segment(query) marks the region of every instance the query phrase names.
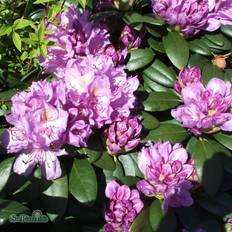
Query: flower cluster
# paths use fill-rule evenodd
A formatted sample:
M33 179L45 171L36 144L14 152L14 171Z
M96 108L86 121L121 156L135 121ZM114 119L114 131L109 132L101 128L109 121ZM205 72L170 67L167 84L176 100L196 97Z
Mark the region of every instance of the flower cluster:
M201 75L201 71L199 67L187 67L183 69L179 74L178 80L176 81L174 86L175 90L179 93L181 93L182 89L189 85L193 83L202 82L203 82L203 79Z
M128 186L124 185L120 186L116 181L112 181L107 184L105 192L106 196L109 200L107 204L107 205L105 213L105 219L107 223L104 227L105 232L118 232L116 231L128 232L130 226L137 215L142 209L143 208L143 204L141 200L140 199L139 193L136 189L131 190Z
M216 132L220 130L227 131L232 131L232 115L231 111L232 95L232 86L230 82L224 81L218 78L214 78L209 81L206 87L204 86L197 74L195 80L199 79L198 83L197 81L192 83L193 77L192 79L191 75L185 73L190 69L188 69L184 72L186 77L180 79L179 82L180 84L184 79L185 87L181 91L181 95L183 99L183 105L179 106L171 111L172 116L177 120L181 122L183 126L189 129L192 133L196 135L200 135L203 133L212 133ZM180 90L178 83L176 90Z
M12 153L21 152L14 165L14 172L21 174L30 174L36 165L40 165L43 173L47 179L53 179L58 178L61 174L61 168L57 156L65 155L67 153L59 147L66 141L66 129L67 131L69 112L62 107L65 103L65 96L64 87L62 81L57 81L50 83L46 81L40 81L36 83L33 83L28 92L17 93L12 99L11 115L6 116L6 120L15 127L10 128L3 133L2 140L3 145L7 148L8 152Z
M135 116L135 117L130 116L132 117L123 118L119 121L117 121L112 124L105 130L105 134L106 142L108 153L113 155L125 152L127 152L134 149L139 144L140 140L140 135L142 130L142 126L140 123L140 118Z
M40 64L44 67L46 72L55 73L58 75L63 72L69 60L74 59L80 59L85 56L91 54L97 55L100 54L104 54L107 47L111 44L109 38L109 34L107 29L104 25L92 22L89 19L89 12L85 11L82 13L77 10L73 7L70 7L67 11L63 11L58 14L57 19L53 22L47 22L47 30L54 32L48 34L47 37L48 40L54 43L54 45L48 48L48 55L46 58L40 57Z
M183 34L188 37L191 37L203 30L214 31L218 29L221 24L226 25L231 25L232 23L231 10L232 12L232 4L230 0L163 0L152 0L153 13L158 14L166 20L169 25L174 26L179 26Z
M43 172L47 179L53 179L58 178L61 174L60 164L56 156L67 154L61 147L65 144L70 144L77 147L81 147L86 146L87 141L92 132L93 128L101 128L106 125L117 122L123 118L130 123L132 132L128 132L126 140L123 144L116 139L118 144L115 146L123 146L127 150L132 149L138 144L141 128L138 123L137 119L130 119L130 111L134 106L135 100L134 91L138 88L139 82L136 77L128 77L124 70L124 66L116 66L112 58L103 52L109 43L108 36L104 28L87 21L88 13L81 13L71 8L67 11L61 12L58 17L60 24L56 26L50 23L47 27L56 31L49 36L58 44L49 48L47 58L41 61L47 71L53 72L57 75L57 79L52 80L51 82L45 81L34 82L27 92L17 93L12 99L12 105L11 114L6 117L8 122L15 127L7 130L2 136L3 144L10 153L21 153L14 164L14 171L19 174L28 174L32 172L33 168L37 165L41 166ZM133 128L136 124L138 128Z
M147 196L150 197L155 197L163 201L162 207L166 210L169 207L189 206L193 204L193 201L190 192L189 192L193 186L189 179L193 172L195 167L188 163L188 155L186 151L180 144L176 144L173 146L168 142L162 142L160 141L154 144L152 142L148 142L148 147L144 147L138 155L138 166L141 171L144 175L145 179L138 182L136 187Z

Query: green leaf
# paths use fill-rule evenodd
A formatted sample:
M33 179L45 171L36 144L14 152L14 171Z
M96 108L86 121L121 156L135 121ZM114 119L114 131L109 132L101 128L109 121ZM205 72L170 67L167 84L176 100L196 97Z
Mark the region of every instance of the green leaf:
M144 48L146 49L136 49L131 51L130 53L130 57L128 62L126 66L126 68L130 71L138 70L139 69L144 67L150 63L153 59L154 58L154 54L152 50L148 48Z
M75 0L84 8L85 8L87 3L87 0Z
M8 181L8 180L10 176L13 164L15 157L11 157L13 158L9 158L4 160L0 163L0 191L2 191Z
M159 60L157 58L154 63L151 66L144 70L144 74L152 80L158 83L167 87L173 87L174 81L176 80L176 76L175 72Z
M163 20L160 18L155 18L152 14L146 15L142 15L135 12L128 12L130 13L126 13L123 19L124 19L125 22L130 25L135 25L139 23L146 23L148 24L160 26L164 24L164 20Z
M143 125L145 129L151 130L157 128L159 126L159 122L157 118L156 118L152 115L144 111L142 111L142 118L143 116L142 125Z
M211 48L211 50L215 50L221 52L219 51L230 50L232 49L232 42L225 36L222 34L218 33L216 34L207 34L203 36L201 40L203 40L207 45L207 46Z
M220 28L223 33L231 38L232 38L232 26L230 25L222 25L224 26L220 26L222 27Z
M136 172L138 172L138 169L136 161L130 157L129 153L124 155L120 155L118 159L119 159L124 169L125 175L126 176L136 176Z
M40 42L43 41L45 33L45 24L43 20L41 20L40 23L38 31L38 38Z
M0 225L1 225L5 224L9 222L9 219L13 219L15 215L24 214L29 214L30 212L30 210L28 208L21 204L15 201L8 200L2 199L0 199Z
M5 35L9 35L12 31L12 25L8 25L4 24L0 29L0 37Z
M232 150L232 134L230 133L223 132L219 132L219 133L214 134L214 138L223 145L229 149Z
M162 85L153 80L152 80L147 76L144 74L143 77L144 83L144 87L146 91L150 93L151 92L169 92L173 89L165 87Z
M161 53L165 53L164 47L162 43L153 39L154 38L149 38L148 41L148 43L152 49Z
M115 168L116 166L114 161L111 155L106 152L103 152L99 159L96 161L92 163L100 168L108 170L113 170L111 171L115 170Z
M153 231L157 231L164 216L164 213L161 207L161 202L158 200L154 200L150 206L149 211L149 217L150 223L152 227Z
M163 37L163 42L166 53L169 58L174 65L180 70L184 68L187 65L189 56L189 50L188 45L185 39L176 31L170 31L167 36Z
M201 68L202 69L205 64L210 62L208 60L205 56L202 56L198 54L193 54L192 56L191 54L188 65L191 66L197 66Z
M22 43L20 36L17 32L14 31L12 35L13 42L16 47L19 51L21 51Z
M168 110L168 109L173 108L179 104L180 102L180 101L176 94L171 92L151 92L148 97L143 103L144 107L146 111L150 111L152 112Z
M206 191L210 196L214 196L218 191L221 184L222 176L222 162L220 158L221 155L226 155L229 151L221 145L215 141L210 139L207 140L205 139L192 137L189 142L187 146L187 149L190 153L195 163L197 173L203 186ZM216 172L214 171L217 170Z
M216 66L210 63L206 63L203 67L202 70L202 74L204 81L205 84L209 82L209 80L210 80L214 77L222 78L222 80L224 75L223 71Z
M146 137L145 140L151 140L155 142L159 140L169 141L174 144L175 143L179 143L185 140L188 136L187 130L180 126L174 124L166 123L162 123L164 124L160 124L160 126L156 129L149 131L149 133Z
M85 159L74 159L74 160L70 174L69 185L70 192L76 199L82 203L92 203L96 200L97 194L97 180L95 172L91 164Z
M143 232L141 231L148 232L152 232L152 230L151 226L149 222L149 210L147 209L143 209L138 215L133 222L128 232Z
M36 4L43 4L53 2L56 0L37 0L33 3Z
M13 26L14 30L21 29L26 27L29 26L35 29L36 29L36 28L33 21L27 20L28 19L19 18L21 19L17 19L14 23Z
M212 55L210 50L206 43L204 41L197 39L194 40L189 42L189 46L190 50L201 55L206 56L210 56Z
M51 181L42 180L41 186L44 190L45 187L45 189L42 193L41 200L43 207L51 221L57 221L61 219L65 212L67 207L68 197L68 181L66 173L64 176L58 179Z

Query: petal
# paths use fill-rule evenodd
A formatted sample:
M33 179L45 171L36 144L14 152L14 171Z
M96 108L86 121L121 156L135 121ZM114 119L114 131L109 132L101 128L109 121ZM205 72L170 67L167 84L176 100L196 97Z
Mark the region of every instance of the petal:
M126 201L127 200L130 198L131 194L130 188L128 186L124 185L120 186L117 190L117 194L116 192L117 199Z
M29 175L33 170L36 165L36 161L35 163L34 159L30 159L30 154L31 156L33 152L29 153L21 153L17 158L14 164L13 169L14 172L20 175L22 174L27 175Z
M147 168L151 163L151 156L149 150L150 152L149 148L143 147L145 148L142 148L141 152L138 153L138 166L142 173L145 174Z
M144 180L140 180L142 181L137 182L137 186L138 190L142 192L144 195L149 196L154 196L156 193L156 189L146 181Z
M107 198L112 199L115 194L117 191L117 189L121 186L115 181L114 180L110 181L107 185L105 190L105 194Z
M184 164L187 161L188 157L187 151L183 148L180 148L173 150L170 155L169 160L174 161L176 160L179 161Z
M218 93L216 94L221 94L223 96L225 95L227 88L226 82L225 82L222 80L218 78L213 78L208 82L207 86L207 90L209 90L213 92L214 94Z
M202 92L206 89L204 88L203 84L199 83L194 83L188 86L183 89L182 90L182 96L185 104L191 103L195 101L200 101Z
M51 180L59 178L61 176L62 172L60 165L60 163L57 157L56 156L56 152L50 151L45 151L45 154L46 158L42 164L41 165L42 172L44 176L45 176L47 180Z
M232 131L232 112L230 117L231 118L220 127L220 128L225 131Z

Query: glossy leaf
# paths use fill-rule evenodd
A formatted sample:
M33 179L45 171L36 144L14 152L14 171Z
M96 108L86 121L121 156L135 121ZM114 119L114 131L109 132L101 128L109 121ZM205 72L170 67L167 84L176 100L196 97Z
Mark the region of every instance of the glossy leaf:
M185 39L176 31L169 31L167 36L163 37L163 42L166 53L169 58L173 64L174 65L180 70L184 68L187 65L189 56L189 48L187 43Z
M144 108L147 111L155 112L158 111L162 111L167 110L173 108L179 104L180 103L179 99L176 94L175 94L171 92L151 92L146 100L143 102Z
M70 192L79 202L84 203L92 203L96 200L97 192L97 180L95 172L91 164L85 159L74 159L74 160L70 174L69 185Z
M168 123L161 123L159 127L155 129L150 131L146 137L146 141L149 140L156 142L156 141L161 140L165 141L169 141L174 144L175 143L179 143L183 141L187 138L188 138L188 134L186 130L182 127L174 124Z
M153 59L154 58L154 54L152 50L148 48L144 49L140 49L132 50L130 53L130 57L128 62L126 66L126 68L130 71L138 70L139 69L144 67L150 63Z
M144 70L144 74L152 80L158 83L167 87L173 87L174 83L174 82L176 79L176 75L174 71L159 60L157 58L154 63L151 66Z

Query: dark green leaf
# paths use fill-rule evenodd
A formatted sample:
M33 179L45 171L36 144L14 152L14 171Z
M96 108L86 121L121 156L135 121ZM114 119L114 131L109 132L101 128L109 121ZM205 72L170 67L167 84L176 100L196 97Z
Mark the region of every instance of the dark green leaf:
M9 218L11 221L14 217L15 216L19 214L25 214L30 213L30 210L28 208L21 204L15 201L8 200L2 199L0 199L0 225L2 225L8 222L9 222Z
M157 231L164 216L164 213L161 207L161 202L159 200L155 200L155 202L154 200L150 206L149 211L149 217L150 223L152 227L153 231Z
M144 74L143 73L144 87L145 89L148 93L153 92L168 92L172 90L171 88L164 87L164 86L160 84L155 81L150 79L149 77Z
M222 78L222 80L224 75L223 71L216 66L210 63L206 63L203 67L202 71L202 75L205 83L209 83L207 82L214 77Z
M68 180L66 175L64 175L64 176L58 179L51 181L49 181L43 180L42 184L42 188L46 188L42 193L41 202L42 200L43 207L51 221L57 221L61 219L65 212L67 207L68 197Z
M149 210L147 209L143 209L142 211L136 218L132 224L129 230L129 232L152 232L152 230L151 226L149 222Z
M185 39L176 31L170 31L167 36L163 37L163 42L165 50L167 55L171 61L177 68L181 70L182 69L187 65L189 56L189 50L188 45Z
M144 49L140 49L132 50L130 53L130 58L126 66L129 71L133 71L141 68L146 66L147 65L153 60L154 56L154 54L152 50L148 48Z
M3 160L0 164L0 191L2 191L2 190L5 186L10 176L11 171L13 163L15 158L13 157L11 158L10 158Z
M167 87L173 87L174 81L176 80L176 76L175 72L159 60L157 58L154 63L151 66L144 70L144 74L152 80L158 83Z
M186 129L185 129L180 126L173 124L167 123L163 123L156 129L150 131L146 138L146 142L147 140L151 140L155 142L159 140L168 141L169 141L174 144L175 143L179 143L185 140L188 136Z
M158 119L157 119L152 115L144 111L143 110L142 115L143 119L142 124L143 125L145 129L151 130L157 128L159 126L159 122Z
M230 135L228 132L228 134L224 132L221 132L214 134L214 138L223 145L231 150L232 150L232 136L231 132Z
M219 188L221 184L222 174L222 163L220 158L220 154L221 155L228 153L228 150L221 145L215 141L210 139L206 140L207 139L198 139L194 137L192 137L187 146L188 151L191 153L192 157L194 160L196 168L196 170L204 188L209 195L213 196L217 193ZM214 171L217 170L216 172Z
M106 152L103 152L99 159L93 163L95 165L99 167L100 168L108 170L115 170L115 168L116 166L114 161L111 155Z
M197 39L194 40L190 42L189 41L189 46L190 50L201 55L206 56L210 56L212 55L210 50L206 43L205 42L201 40Z
M91 164L85 159L74 159L74 160L70 174L69 184L69 188L71 193L76 199L82 203L92 203L96 200L97 192L97 180L95 172Z
M171 92L151 92L148 97L143 103L144 107L146 111L150 111L152 112L168 110L168 109L173 108L179 104L180 102L180 101L176 94Z
M220 26L222 27L220 28L223 33L231 38L232 38L232 26L230 25L222 25L224 26Z

